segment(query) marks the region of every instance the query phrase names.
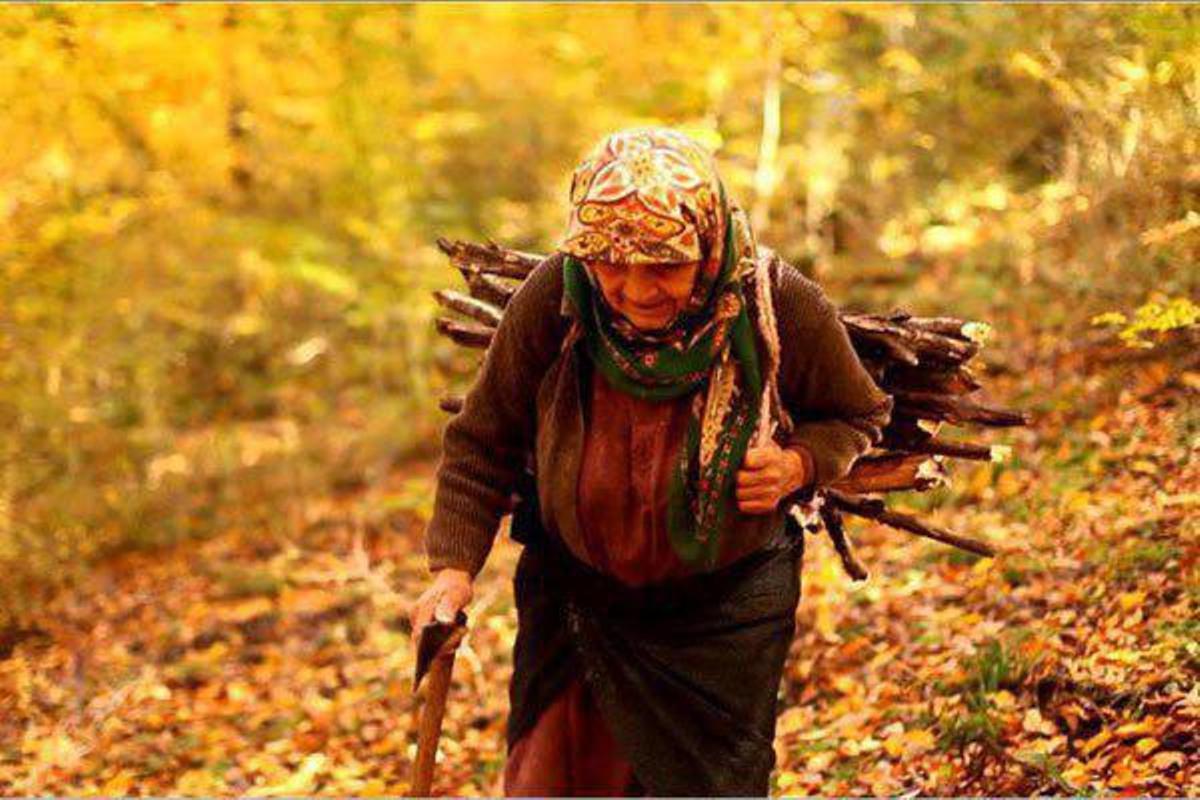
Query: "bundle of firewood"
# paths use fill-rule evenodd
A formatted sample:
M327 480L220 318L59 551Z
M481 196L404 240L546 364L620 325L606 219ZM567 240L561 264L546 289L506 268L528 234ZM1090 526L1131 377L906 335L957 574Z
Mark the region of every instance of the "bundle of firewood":
M986 407L968 398L981 387L968 366L989 330L986 325L947 317L916 317L900 312L884 316L848 313L839 314L859 357L880 387L894 398L893 416L878 446L859 460L848 475L820 491L794 516L811 530L816 519L829 535L849 575L861 580L868 574L853 553L844 531L843 516L858 516L988 557L995 554L991 546L927 524L910 515L890 510L878 495L911 490L922 491L947 483L946 459L995 460L1002 448L939 437L942 425L1005 427L1029 424L1024 413ZM438 331L463 347L486 349L517 286L543 258L539 255L510 250L490 241L485 245L439 238L438 245L465 279L467 291L441 290L434 293L439 304L461 316L437 318ZM440 408L455 414L462 407L463 397L452 395L441 398Z

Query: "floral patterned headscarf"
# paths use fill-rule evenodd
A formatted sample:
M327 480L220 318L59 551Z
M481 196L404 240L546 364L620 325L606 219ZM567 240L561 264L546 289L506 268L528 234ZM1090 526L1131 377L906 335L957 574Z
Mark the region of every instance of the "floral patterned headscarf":
M699 144L675 130L653 127L624 130L602 140L576 169L572 180L570 224L558 248L564 253L564 288L579 317L574 333L583 339L592 361L614 387L642 398L670 399L695 391L686 441L676 459L668 505L668 528L675 551L688 563L716 564L723 520L734 503L734 478L760 419L763 384L743 280L754 273L758 259L744 212L729 203L710 155ZM620 264L701 262L689 300L665 331L641 331L610 307L588 262Z

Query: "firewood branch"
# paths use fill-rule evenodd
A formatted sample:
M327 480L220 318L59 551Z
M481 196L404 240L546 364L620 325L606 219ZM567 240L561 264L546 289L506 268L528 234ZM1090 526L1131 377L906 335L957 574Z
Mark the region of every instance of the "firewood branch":
M949 422L955 424L974 424L997 427L1021 426L1029 424L1029 418L1025 413L992 408L974 403L962 397L949 396L932 392L921 392L898 390L893 392L895 399L895 412L922 419Z
M853 552L846 534L840 512L827 505L823 505L819 512L826 531L839 557L844 568L851 578L857 581L865 580L869 575L868 571L861 563Z
M490 343L496 329L476 323L464 322L444 317L438 317L435 322L437 330L459 344L469 348L486 349Z
M451 290L436 290L434 295L439 304L446 308L462 313L490 328L495 328L499 325L503 311L495 306L470 296Z
M920 453L890 453L882 456L863 458L856 462L850 473L832 484L834 488L852 494L861 494L915 490L921 491L946 483L946 472L939 458L930 454Z
M889 510L881 500L845 494L834 489L827 489L825 493L827 500L843 512L879 522L888 526L941 542L984 557L995 557L996 550L988 544L924 524L912 516Z
M542 256L504 248L489 240L486 245L458 240L453 241L439 236L437 243L439 247L459 269L511 278L524 279L542 259Z

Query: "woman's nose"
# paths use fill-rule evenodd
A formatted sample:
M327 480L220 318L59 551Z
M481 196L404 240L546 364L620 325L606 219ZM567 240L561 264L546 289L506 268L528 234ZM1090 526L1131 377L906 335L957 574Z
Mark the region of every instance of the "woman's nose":
M660 300L662 294L652 276L648 275L644 269L632 268L625 281L624 292L626 300L643 305L648 305Z

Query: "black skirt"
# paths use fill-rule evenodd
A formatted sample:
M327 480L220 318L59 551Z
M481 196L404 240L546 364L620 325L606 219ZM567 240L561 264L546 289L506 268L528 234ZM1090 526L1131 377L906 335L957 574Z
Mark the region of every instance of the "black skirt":
M784 663L794 632L794 614L799 599L803 538L789 525L789 535L716 571L633 588L575 559L556 537L548 536L527 507L514 516L513 537L525 545L513 580L519 621L506 736L509 748L530 730L542 712L576 675L582 674L639 784L653 796L767 796L773 765L777 694Z

